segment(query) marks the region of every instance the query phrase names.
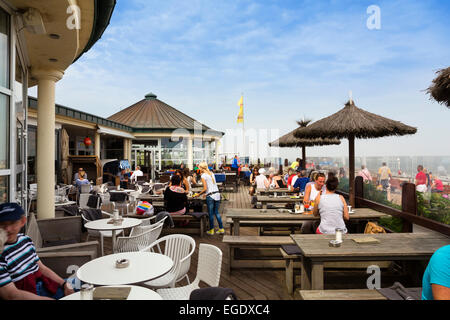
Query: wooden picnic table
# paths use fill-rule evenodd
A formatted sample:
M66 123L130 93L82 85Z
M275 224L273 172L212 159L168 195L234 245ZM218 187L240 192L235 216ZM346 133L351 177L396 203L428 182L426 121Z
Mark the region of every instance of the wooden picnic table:
M151 202L153 206L160 207L164 206L164 195L154 195L144 194L139 196L138 195L137 199L143 201L147 201ZM189 197L188 195L188 202L190 202L196 200L200 200L204 202L206 202L206 199L203 198L203 196L194 198L195 197Z
M300 249L302 257L302 263L301 286L302 290L324 290L324 263L331 261L337 262L356 261L390 261L401 260L414 261L428 260L436 250L443 246L450 244L450 238L444 235L424 233L387 233L385 234L349 234L343 235L343 242L341 247L329 247L329 241L335 239L335 235L304 235L292 234L291 237ZM352 239L363 239L366 238L376 238L380 243L357 243Z
M276 189L256 189L256 194L259 195L263 196L266 195L272 195L276 194L280 196L283 195L287 194L291 195L300 193L297 191L290 190L287 188L280 188Z
M281 221L291 221L293 225L309 220L319 220L321 217L316 217L312 214L295 214L287 212L279 212L279 209L244 209L230 208L225 211L227 218L231 218L233 222L233 235L237 236L239 235L240 223L242 221L273 221L273 226L277 226L277 223ZM386 217L387 215L369 208L356 208L352 214L349 214L351 221L366 220L372 221L377 220L382 217ZM287 209L280 209L283 211L287 211Z
M275 197L258 195L256 197L258 202L262 203L262 204L263 209L266 209L268 203L276 203L280 204L280 203L284 204L291 203L301 203L303 200L303 195L298 198L291 198L291 196L283 196Z

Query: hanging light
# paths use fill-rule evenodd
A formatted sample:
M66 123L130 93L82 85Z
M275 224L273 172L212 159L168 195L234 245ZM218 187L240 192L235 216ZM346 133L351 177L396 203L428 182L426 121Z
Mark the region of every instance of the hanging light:
M92 140L88 137L87 136L84 140L84 143L86 147L88 147L92 144Z

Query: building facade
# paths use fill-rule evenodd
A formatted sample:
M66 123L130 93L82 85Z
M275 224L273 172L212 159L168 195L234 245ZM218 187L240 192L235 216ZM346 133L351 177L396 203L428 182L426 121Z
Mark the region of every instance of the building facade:
M64 71L94 45L101 36L109 23L116 1L111 0L0 0L0 202L19 202L23 207L27 207L27 159L28 141L31 136L36 135L35 156L35 175L38 186L37 205L38 218L54 218L54 195L56 176L55 164L56 154L54 147L58 137L55 133L55 84L64 77ZM38 88L35 129L28 132L28 88L34 86Z

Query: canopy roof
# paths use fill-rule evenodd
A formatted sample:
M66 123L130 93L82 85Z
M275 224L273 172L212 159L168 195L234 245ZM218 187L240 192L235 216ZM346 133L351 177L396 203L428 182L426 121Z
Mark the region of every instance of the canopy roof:
M214 130L190 117L167 104L159 100L155 94L149 93L144 99L125 109L109 117L108 119L131 127L137 132L154 132L181 129L185 129L191 132L202 129L202 133L206 131L213 135L223 136L223 133Z
M271 147L308 147L312 146L335 145L339 145L341 142L337 139L324 139L320 138L308 139L299 139L294 136L294 130L274 141L268 144Z
M399 122L377 115L356 107L353 101L346 102L345 107L336 113L330 116L315 122L305 128L299 128L294 131L294 136L298 138L335 138L339 139L351 137L358 138L375 138L387 136L398 136L417 133L417 129Z
M433 86L429 87L427 91L431 96L433 98L438 102L445 105L450 109L450 67L437 71L438 76L433 81Z

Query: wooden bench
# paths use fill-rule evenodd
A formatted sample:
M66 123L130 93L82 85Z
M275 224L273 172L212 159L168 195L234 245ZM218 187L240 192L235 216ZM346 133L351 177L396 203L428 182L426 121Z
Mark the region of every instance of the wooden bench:
M222 241L228 245L229 253L228 273L230 274L232 269L243 268L283 268L285 263L283 258L279 250L281 245L288 244L295 244L290 236L233 236L225 235Z
M275 231L273 233L278 235L282 232L288 232L287 236L295 232L295 229L300 227L304 221L298 221L276 220L250 220L246 221L240 221L240 227L258 227L258 234L261 236L267 234L267 229L270 229L279 227L284 229ZM226 218L226 224L230 229L230 235L233 235L233 230L234 224L232 218ZM269 230L270 235L273 230Z
M201 237L203 237L205 231L207 220L207 215L202 216L200 219L190 215L179 215L177 216L171 216L174 222L175 226L174 228L163 228L162 233L167 234L177 233L190 234L197 234ZM189 224L185 226L176 226L177 222L181 222L182 221L189 221Z
M285 274L286 286L289 294L293 294L295 286L295 277L301 274L301 261L302 257L300 253L298 254L289 254L282 248L280 248L280 252L282 256L285 261ZM369 266L375 264L381 268L388 268L392 262L386 261L378 261L376 262L364 261L362 262L328 262L324 264L324 268L331 269L333 268L338 269L365 269Z
M302 300L386 300L388 299L376 290L362 289L348 289L344 290L299 290L299 295Z

